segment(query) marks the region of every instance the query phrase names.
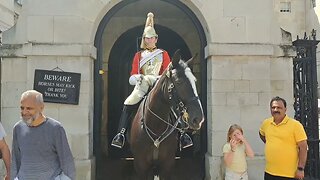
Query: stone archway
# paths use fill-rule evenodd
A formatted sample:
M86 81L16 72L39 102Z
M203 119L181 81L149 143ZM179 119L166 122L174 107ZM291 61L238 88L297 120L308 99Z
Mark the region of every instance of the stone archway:
M107 145L109 144L111 131L115 131L115 127L119 118L123 101L131 90L127 83L129 71L134 53L137 49L137 37L141 36L147 12L152 11L155 15L155 27L159 37L158 47L165 49L171 54L178 48L183 50L184 58L189 58L196 53L200 54L198 61L193 67L194 72L198 79L199 93L203 103L203 107L206 107L206 63L204 57L204 49L206 43L202 27L191 10L179 1L152 1L143 0L139 1L122 2L118 4L108 12L100 24L96 37L95 44L98 50L97 61L95 65L95 82L94 147L94 153L97 158L97 179L105 177L100 172L105 172L109 167L110 173L121 175L126 174L130 176L127 167L130 167L130 162L122 162L118 161L118 157L125 157L131 153L126 150L121 151L111 149ZM179 154L181 155L198 153L203 156L206 151L206 130L204 127L199 135L194 139L199 146ZM199 159L199 166L204 166L204 160ZM105 72L103 75L99 74L100 68ZM111 169L117 166L117 172ZM106 162L100 162L104 157ZM113 165L110 166L106 165L108 162ZM119 178L119 176L115 175L114 178Z

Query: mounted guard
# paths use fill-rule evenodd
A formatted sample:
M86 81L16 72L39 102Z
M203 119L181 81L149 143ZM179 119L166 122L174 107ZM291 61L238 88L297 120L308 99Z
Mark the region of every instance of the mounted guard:
M141 101L145 96L149 90L154 84L170 63L170 58L167 51L157 48L156 45L158 38L158 36L154 28L154 21L153 19L154 15L150 11L147 15L144 31L142 37L140 48L143 49L135 54L132 65L131 75L129 79L129 83L135 86L133 91L125 101L119 123L118 132L112 141L111 145L115 147L122 148L125 143L125 133L127 129L129 122L130 118L136 110ZM184 132L180 139L183 148L193 145L191 138Z

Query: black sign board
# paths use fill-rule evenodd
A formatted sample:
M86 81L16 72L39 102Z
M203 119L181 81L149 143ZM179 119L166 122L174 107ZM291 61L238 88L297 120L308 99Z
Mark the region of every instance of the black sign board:
M36 69L35 71L34 82L34 90L36 90L42 93L45 102L61 103L66 104L78 104L79 100L79 96L80 84L81 74L79 73L66 72L54 71L42 70Z

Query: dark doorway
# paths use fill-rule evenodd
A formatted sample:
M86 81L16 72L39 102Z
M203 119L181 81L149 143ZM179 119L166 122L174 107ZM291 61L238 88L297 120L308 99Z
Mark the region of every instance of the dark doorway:
M101 169L97 179L101 180L112 173L112 177L116 179L135 179L132 163L131 159L131 153L127 142L125 147L121 149L110 146L111 139L116 133L119 120L124 101L131 92L134 87L129 85L128 81L130 74L132 61L135 51L139 50L141 31L142 33L144 27L140 26L129 30L121 36L115 43L111 50L109 58L108 95L109 99L108 104L108 112L112 112L108 114L108 140L108 157L104 157L98 161L102 163L99 167ZM181 151L177 150L177 157L175 175L177 180L182 179L192 179L199 180L204 177L204 156L200 153L201 145L198 135L193 135L194 142L194 146ZM183 59L188 59L192 57L189 49L182 38L177 34L169 29L161 26L156 26L156 29L159 36L158 47L167 50L171 56L175 50L179 49L182 51ZM185 170L188 169L193 173L186 175ZM101 173L101 172L105 172L107 174Z

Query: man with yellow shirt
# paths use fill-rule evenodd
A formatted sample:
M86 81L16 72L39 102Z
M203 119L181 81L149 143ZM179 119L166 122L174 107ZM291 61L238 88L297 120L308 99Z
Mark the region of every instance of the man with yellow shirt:
M304 168L306 163L307 155L307 137L304 128L300 122L291 118L286 115L286 101L282 98L277 96L273 98L270 102L270 108L272 117L264 120L260 128L259 134L261 139L265 144L265 155L266 163L264 179L267 180L271 180L300 179L304 179Z

